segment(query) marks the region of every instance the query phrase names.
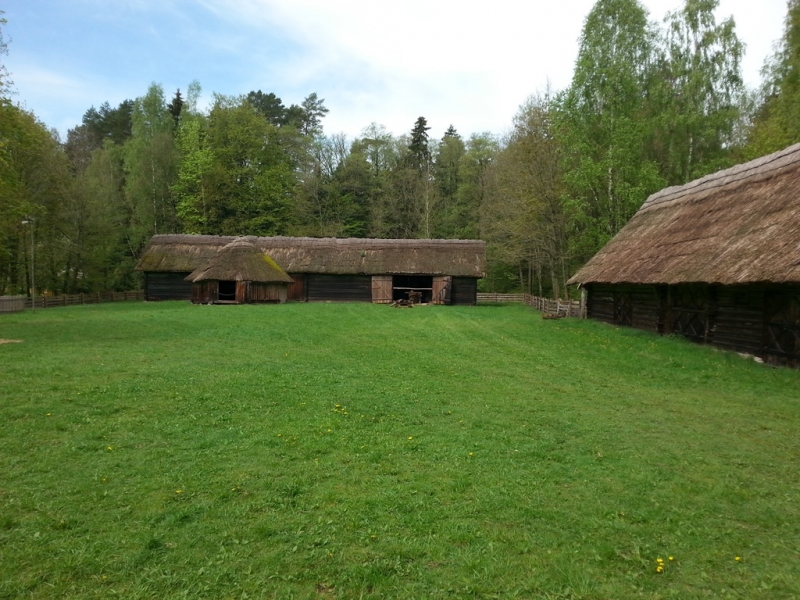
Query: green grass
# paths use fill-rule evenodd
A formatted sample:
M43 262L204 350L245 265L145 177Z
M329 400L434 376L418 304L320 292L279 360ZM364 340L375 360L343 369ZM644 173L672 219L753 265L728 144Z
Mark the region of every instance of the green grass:
M0 598L618 598L792 598L800 595L800 372L757 365L738 356L668 338L576 320L546 321L524 306L432 307L398 310L367 304L304 304L210 307L176 303L125 303L0 315L0 337L25 340L0 346ZM664 574L656 573L657 558L665 560Z

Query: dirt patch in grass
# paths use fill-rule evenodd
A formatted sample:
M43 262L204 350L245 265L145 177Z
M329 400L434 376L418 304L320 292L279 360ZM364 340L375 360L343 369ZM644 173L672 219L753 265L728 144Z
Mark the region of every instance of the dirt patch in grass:
M23 340L13 339L0 339L0 344L19 343L23 342Z

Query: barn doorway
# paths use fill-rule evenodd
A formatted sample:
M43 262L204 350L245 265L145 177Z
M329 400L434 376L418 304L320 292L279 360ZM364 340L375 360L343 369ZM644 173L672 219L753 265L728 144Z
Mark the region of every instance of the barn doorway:
M433 277L421 275L394 275L393 280L392 301L405 300L409 300L409 292L419 292L422 303L429 303L432 301L433 283Z
M236 281L219 281L218 290L218 301L228 301L232 302L236 300Z

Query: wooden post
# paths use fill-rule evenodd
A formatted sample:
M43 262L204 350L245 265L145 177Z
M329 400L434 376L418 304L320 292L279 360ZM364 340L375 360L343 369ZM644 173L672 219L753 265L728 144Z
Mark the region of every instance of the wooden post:
M580 288L581 295L579 309L579 318L583 319L587 318L587 290L583 285Z

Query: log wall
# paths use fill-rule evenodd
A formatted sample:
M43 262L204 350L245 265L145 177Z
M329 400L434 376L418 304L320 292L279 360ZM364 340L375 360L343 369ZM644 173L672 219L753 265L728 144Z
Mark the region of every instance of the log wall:
M308 301L355 301L372 302L372 277L367 275L336 275L306 274L306 285Z
M281 303L286 302L287 298L288 284L282 283L239 282L244 286L244 302L249 303Z
M296 301L303 302L307 301L307 297L305 283L305 274L290 274L290 277L293 279L293 283L288 286L287 293L287 301Z
M466 277L452 277L451 304L456 305L469 305L473 306L477 304L477 279Z
M672 286L587 284L587 317L606 322L670 334L679 334L695 341L755 355L778 364L800 365L800 286L792 284L763 284L728 286L697 283Z
M145 299L149 301L170 300L188 300L192 298L192 283L184 280L189 274L189 272L182 272L178 273L170 272L145 272L145 280L144 285Z

